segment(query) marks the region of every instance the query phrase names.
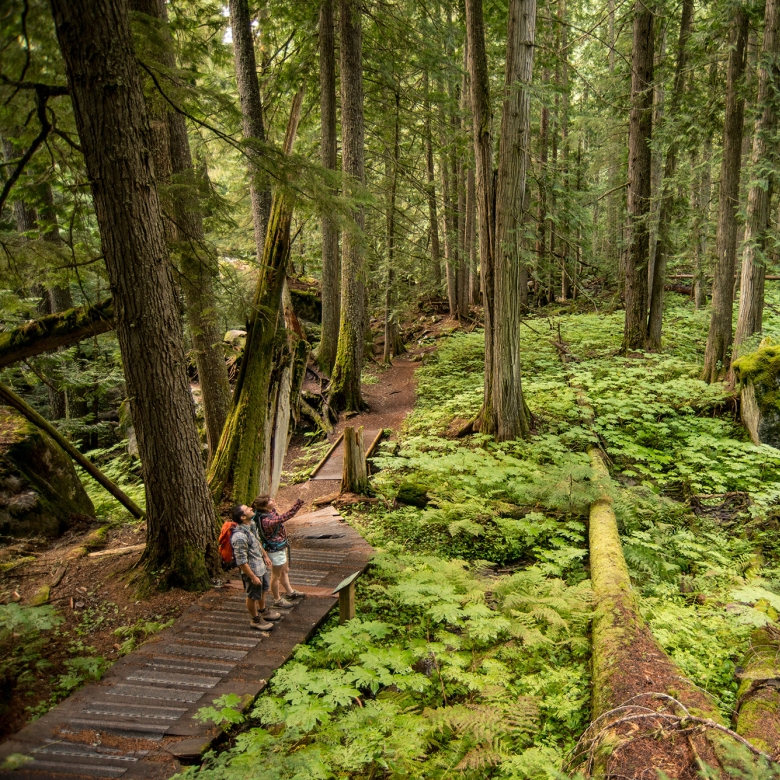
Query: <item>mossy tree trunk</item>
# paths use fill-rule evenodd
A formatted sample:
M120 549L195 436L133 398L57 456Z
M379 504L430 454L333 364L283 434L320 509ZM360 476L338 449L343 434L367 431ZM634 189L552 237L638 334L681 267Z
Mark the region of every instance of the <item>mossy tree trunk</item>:
M216 519L204 472L187 374L182 331L151 158L151 134L132 41L127 4L118 0L53 0L51 5L89 179L109 279L115 303L117 332L133 415L146 490L147 546L142 560L150 578L189 589L205 589L219 568Z
M66 347L88 338L96 336L114 329L114 299L108 299L93 305L86 305L43 317L26 323L14 329L0 333L0 368L43 353Z
M741 683L737 694L736 715L736 731L758 748L773 756L777 755L780 750L780 690L777 686L777 681L780 676L780 631L771 624L754 631L751 636L749 652L743 662L740 677Z
M386 258L387 263L385 285L384 336L383 363L391 364L392 357L400 354L397 350L399 338L397 315L394 309L395 303L395 276L394 272L396 228L396 202L400 148L400 94L397 88L394 97L395 109L392 142L392 153L386 156L385 178L387 183L386 232L387 247Z
M241 366L234 390L230 411L216 452L208 471L209 486L216 501L249 502L258 493L262 474L267 472L267 450L270 427L269 404L276 343L281 319L282 297L290 251L290 229L293 212L292 199L280 190L274 196L261 265L252 306L252 317L248 328ZM301 109L303 92L294 97L285 143L285 153L291 153Z
M368 407L362 397L361 379L364 350L364 336L366 328L363 231L364 227L364 208L358 204L352 214L356 227L343 235L340 324L337 353L330 386L328 404L335 411L363 411ZM349 182L362 186L364 182L364 135L361 3L356 0L340 0L339 6L342 139L342 168Z

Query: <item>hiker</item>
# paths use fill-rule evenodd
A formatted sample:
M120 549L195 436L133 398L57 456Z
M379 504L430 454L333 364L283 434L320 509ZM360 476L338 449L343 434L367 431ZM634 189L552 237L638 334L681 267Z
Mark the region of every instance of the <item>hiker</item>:
M251 619L250 624L251 628L266 631L274 627L272 622L281 618L280 612L266 608L265 595L268 588L268 578L267 571L271 563L261 544L252 521L254 510L246 505L236 505L232 512L232 519L237 524L232 534L231 541L235 562L241 572L242 579L247 596L246 603Z
M290 510L278 515L276 502L267 495L259 495L251 505L256 512L255 521L264 549L268 554L272 565L272 571L270 584L274 607L290 607L294 605L289 599L303 598L305 594L292 588L289 578L289 545L285 523L294 516L303 505L303 501L298 499ZM280 593L280 582L285 590L284 597Z

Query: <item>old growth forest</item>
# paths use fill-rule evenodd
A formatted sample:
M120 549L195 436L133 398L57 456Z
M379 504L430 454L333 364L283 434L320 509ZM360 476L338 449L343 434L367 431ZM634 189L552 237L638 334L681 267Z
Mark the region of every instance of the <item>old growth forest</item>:
M0 744L0 776L36 779L100 774L81 765L112 750L143 750L160 777L212 780L667 778L780 778L780 10L776 0L4 0L0 1ZM168 742L120 740L106 731L60 734L82 763L52 749L46 762L18 747L13 735L61 710L154 642L239 575L221 560L217 539L233 507L272 495L284 511L300 496L308 513L327 506L374 550L354 589L354 616L327 610L251 696L238 689L200 698L196 714L209 740L181 765L155 764ZM338 446L344 451L343 476L313 480Z

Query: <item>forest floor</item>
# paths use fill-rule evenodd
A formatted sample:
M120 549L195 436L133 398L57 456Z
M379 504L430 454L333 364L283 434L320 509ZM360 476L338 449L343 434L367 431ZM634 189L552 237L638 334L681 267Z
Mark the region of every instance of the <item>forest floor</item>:
M50 584L60 575L58 584L50 588L49 602L55 609L60 623L46 635L46 642L30 645L28 666L37 671L7 683L13 684L11 695L0 703L0 738L8 737L85 683L99 678L112 663L170 624L193 602L194 595L178 588L139 599L132 584L133 571L141 556L141 549L123 555L100 555L105 552L144 544L146 524L132 521L126 515L124 520L84 522L56 540L30 539L0 545L0 603L29 604L42 586ZM414 335L424 334L422 342L410 341L408 354L393 361L392 367L373 363L364 375L364 395L370 410L336 425L331 440L348 424L397 430L416 400L414 374L423 356L433 350L438 336L455 331L457 323L438 315L413 322L408 329ZM311 447L307 437L297 433L286 456L285 478L294 484L282 485L277 497L284 508L299 496L306 502L306 512L314 499L339 489L331 480L306 481L313 465L323 456L326 444Z

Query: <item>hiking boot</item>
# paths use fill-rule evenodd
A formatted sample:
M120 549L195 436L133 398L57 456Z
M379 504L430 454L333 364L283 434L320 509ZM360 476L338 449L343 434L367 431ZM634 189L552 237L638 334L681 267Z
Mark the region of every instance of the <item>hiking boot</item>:
M276 621L281 619L282 615L277 611L266 609L259 614L261 618L267 621Z
M282 598L273 601L273 606L279 608L290 608L294 606L294 603L285 599L286 598Z
M274 624L263 619L263 618L259 616L256 618L252 618L250 622L250 628L261 631L266 631L271 630L274 626Z
M284 598L289 599L300 599L305 598L306 594L297 590L293 590L292 592L284 594Z

